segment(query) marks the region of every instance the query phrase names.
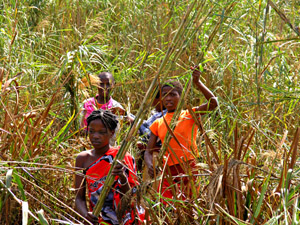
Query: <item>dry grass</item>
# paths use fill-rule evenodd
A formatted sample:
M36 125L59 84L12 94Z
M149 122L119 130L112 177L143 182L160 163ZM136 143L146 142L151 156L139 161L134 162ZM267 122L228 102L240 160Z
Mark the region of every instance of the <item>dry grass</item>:
M95 86L89 84L89 75L94 75L101 71L113 71L117 83L112 95L135 115L139 110L145 94L158 71L160 79L177 78L186 84L189 76L188 66L200 63L204 71L202 79L219 98L220 108L214 114L202 118L198 143L200 149L198 175L192 198L185 201L175 198L169 207L162 206L151 190L151 185L142 181L137 200L142 202L153 224L299 224L299 164L298 160L299 142L299 96L300 90L299 69L299 5L294 1L237 2L175 1L95 1L19 1L4 0L0 5L0 21L2 25L0 32L0 127L0 224L19 224L29 213L28 224L46 220L52 225L61 221L79 223L80 217L74 212L73 165L76 155L83 145L89 146L78 130L78 117L82 101L96 92ZM200 94L192 88L187 97L187 106L199 104L203 99ZM120 145L130 128L124 125L118 139ZM129 139L128 146L134 146L137 137ZM135 156L135 146L128 149ZM29 206L29 212L26 208L27 201Z

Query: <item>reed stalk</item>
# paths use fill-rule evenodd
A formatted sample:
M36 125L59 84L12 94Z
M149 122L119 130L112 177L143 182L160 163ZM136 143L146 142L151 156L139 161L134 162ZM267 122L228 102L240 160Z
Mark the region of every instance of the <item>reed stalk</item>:
M114 181L115 177L111 175L112 170L119 160L121 161L124 157L130 145L130 141L132 137L136 134L139 127L140 126L145 115L144 111L145 112L151 104L156 94L154 91L160 76L167 63L169 59L171 54L176 48L180 35L184 30L184 26L191 11L193 7L189 7L183 19L181 24L176 33L173 39L170 47L169 47L165 57L164 58L156 75L150 85L136 116L135 120L122 143L120 148L114 160L108 173L107 178L104 184L104 187L94 208L92 213L96 216L99 216L105 200L108 193ZM192 5L195 5L195 0L194 2Z

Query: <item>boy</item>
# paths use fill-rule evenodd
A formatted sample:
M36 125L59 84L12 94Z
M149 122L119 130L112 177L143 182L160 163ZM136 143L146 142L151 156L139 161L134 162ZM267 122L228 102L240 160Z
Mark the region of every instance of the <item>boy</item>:
M117 115L121 115L125 114L125 111L121 104L115 100L111 97L111 90L114 86L115 82L114 78L112 74L108 72L103 72L98 75L99 80L98 89L98 94L94 97L88 99L84 101L83 111L82 111L84 115L81 122L81 127L83 127L87 125L86 119L91 113L93 111L97 109L101 109L113 111L112 112ZM130 116L128 116L128 120L132 122L133 118Z
M109 110L115 114L118 115L122 115L127 114L122 106L122 105L111 97L111 90L114 86L115 82L114 78L112 74L108 72L103 72L98 75L99 80L98 89L98 94L94 97L88 99L84 101L82 113L83 115L81 121L81 128L86 127L87 125L87 119L90 114L95 110L98 109ZM125 118L131 123L135 120L133 115L129 115ZM115 141L115 137L117 135L114 135L114 136L111 140L111 145L114 145Z
M166 162L169 168L168 169L173 177L181 173L185 173L180 164L189 164L191 168L195 165L195 157L192 151L197 152L196 140L197 130L195 123L188 110L183 110L180 115L175 128L174 133L180 144L172 137L169 143L169 147L166 152L165 155L167 159ZM165 121L169 125L179 102L183 87L178 81L171 81L166 82L161 88L163 105L167 110L166 115L161 118L156 120L150 127L151 133L145 154L145 162L148 168L148 172L151 177L154 177L153 158L153 149L155 149L155 145L158 138L163 141L167 132L167 128ZM214 95L199 79L201 73L200 72L197 67L192 67L193 73L193 82L197 89L201 91L208 102L199 106L193 108L193 110L198 117L203 114L216 108L218 105L217 99ZM164 178L162 188L162 193L164 197L172 198L173 195L170 189L171 184Z

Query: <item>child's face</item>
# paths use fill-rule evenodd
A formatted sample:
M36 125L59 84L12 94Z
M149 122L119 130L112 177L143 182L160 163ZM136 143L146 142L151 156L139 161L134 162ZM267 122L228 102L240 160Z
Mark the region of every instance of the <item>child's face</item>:
M110 96L110 91L113 86L113 80L111 76L104 74L99 76L100 82L98 89L98 92L99 96L106 98Z
M89 138L92 144L95 149L101 149L109 145L109 141L112 136L115 133L106 128L100 119L96 119L96 120L91 121L88 127L88 130Z
M178 103L180 99L180 96L178 92L173 88L169 86L164 86L162 90L162 98L163 104L169 113L170 112L174 112L176 110Z

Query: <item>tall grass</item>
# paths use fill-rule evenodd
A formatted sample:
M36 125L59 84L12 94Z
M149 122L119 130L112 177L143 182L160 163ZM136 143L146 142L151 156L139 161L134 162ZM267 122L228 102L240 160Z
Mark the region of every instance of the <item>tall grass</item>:
M87 96L93 96L97 90L88 81L88 75L104 71L112 71L117 83L112 95L129 111L136 114L153 79L158 74L160 80L176 78L187 84L190 65L201 63L203 81L219 98L220 107L216 113L202 118L198 125L201 131L197 141L200 150L197 180L192 198L185 201L175 198L168 207L162 205L149 186L145 189L147 182L141 181L140 195L144 206L153 223L160 224L299 224L299 165L298 161L299 141L299 100L300 92L299 69L299 4L295 1L195 1L115 0L21 1L5 0L0 3L0 146L0 224L18 224L22 222L47 224L79 222L80 218L74 210L73 167L76 155L83 146L90 147L88 141L79 134L78 121L81 104ZM187 105L196 105L204 100L199 92L192 89L188 94ZM121 144L129 128L122 123L122 131L117 140ZM132 136L129 150L134 156L136 136ZM146 107L143 116L147 116L150 109ZM191 175L187 169L186 176ZM185 17L187 11L191 12Z

